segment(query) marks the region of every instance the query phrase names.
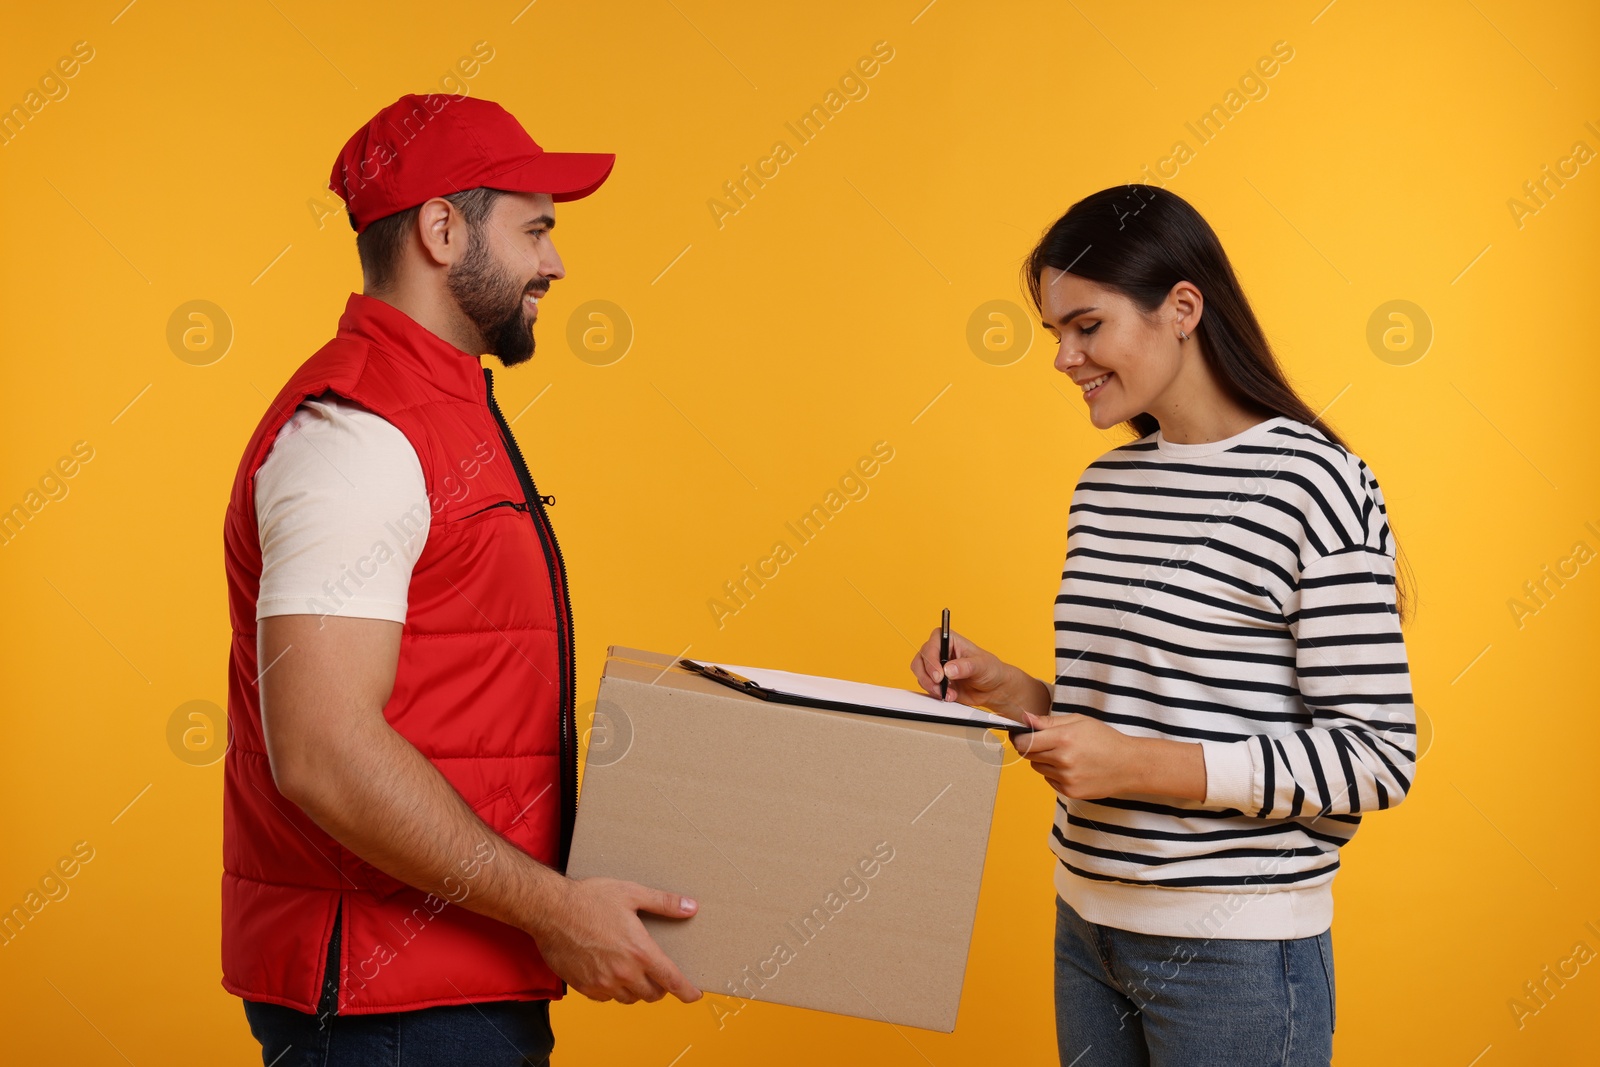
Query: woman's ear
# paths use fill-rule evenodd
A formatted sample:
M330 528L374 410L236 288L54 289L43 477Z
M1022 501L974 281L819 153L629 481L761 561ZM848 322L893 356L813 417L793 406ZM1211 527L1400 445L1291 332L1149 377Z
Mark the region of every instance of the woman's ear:
M1186 280L1176 283L1169 294L1168 301L1173 311L1173 328L1175 332L1180 331L1190 337L1194 336L1203 313L1203 296L1196 286Z

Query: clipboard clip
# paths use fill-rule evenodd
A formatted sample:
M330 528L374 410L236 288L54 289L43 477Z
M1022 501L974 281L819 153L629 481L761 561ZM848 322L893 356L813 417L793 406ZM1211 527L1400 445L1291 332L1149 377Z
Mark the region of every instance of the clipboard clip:
M706 664L688 659L679 659L677 664L727 686L754 694L767 692L758 683L713 664Z
M675 665L708 678L726 687L769 702L817 709L875 714L892 718L911 719L971 726L984 729L1003 728L1011 734L1029 731L1028 727L1022 724L1014 723L1003 726L976 722L964 722L878 707L848 703L832 699L799 696L768 687L716 665L680 658L675 661Z

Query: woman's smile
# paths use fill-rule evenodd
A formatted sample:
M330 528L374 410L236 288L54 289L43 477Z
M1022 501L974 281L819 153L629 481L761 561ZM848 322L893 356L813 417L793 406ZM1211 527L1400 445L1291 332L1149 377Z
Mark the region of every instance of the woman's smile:
M1078 382L1083 392L1084 399L1089 400L1098 395L1114 376L1114 372L1106 372L1094 378Z

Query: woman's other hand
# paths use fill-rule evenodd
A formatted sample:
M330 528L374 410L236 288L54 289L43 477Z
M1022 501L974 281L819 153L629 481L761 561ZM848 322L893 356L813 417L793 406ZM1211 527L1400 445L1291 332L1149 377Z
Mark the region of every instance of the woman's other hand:
M1135 794L1153 794L1204 802L1206 796L1207 776L1200 744L1128 735L1099 720L1082 714L1040 715L1025 713L1024 720L1033 732L1013 734L1010 739L1015 749L1064 798L1097 799Z

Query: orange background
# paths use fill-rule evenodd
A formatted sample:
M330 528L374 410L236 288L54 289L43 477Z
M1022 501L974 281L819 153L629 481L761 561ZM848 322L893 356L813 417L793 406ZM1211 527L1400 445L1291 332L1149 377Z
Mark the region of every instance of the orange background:
M79 40L93 51L0 146L9 253L0 262L5 396L0 502L31 514L0 546L6 704L0 906L18 904L80 840L93 855L0 954L8 1058L82 1064L259 1062L237 1001L219 988L220 738L184 733L189 701L224 703L227 625L220 532L226 490L266 398L327 336L359 275L351 235L325 185L336 149L382 104L440 83L481 40L494 55L454 86L507 105L544 145L619 153L615 175L595 198L560 206L556 240L570 271L543 305L536 359L497 382L561 536L574 580L581 696L592 700L608 643L907 685L910 653L948 605L960 630L1042 676L1053 670L1050 623L1072 485L1084 464L1124 437L1092 429L1036 324L972 316L993 300L1019 305L1018 264L1040 231L1077 199L1191 149L1169 180L1216 228L1293 379L1378 472L1421 593L1407 636L1428 748L1408 802L1368 821L1337 880L1338 1061L1350 1063L1537 1065L1590 1057L1600 975L1582 964L1519 1024L1509 1003L1583 945L1600 951L1600 878L1589 823L1597 734L1592 715L1600 511L1590 414L1599 109L1591 5L1262 3L1228 5L819 3L779 7L694 0L423 5L108 3L18 8L0 38L0 106L21 105ZM554 1010L561 1061L661 1064L974 1062L1004 1048L1016 1063L1052 1063L1050 790L1024 766L1004 771L957 1033L948 1036L756 1003L720 1027L707 1004L622 1007L568 999ZM718 623L707 604L881 439L895 457L747 606ZM882 40L894 53L808 144L786 130ZM1282 40L1294 52L1205 144L1188 129ZM721 226L709 201L781 139L793 156ZM209 334L168 342L173 311L195 299L215 304ZM93 457L34 499L43 477L81 440ZM1534 202L1523 189L1548 165L1569 175ZM568 322L590 300L613 304L609 319L588 319ZM1565 562L1536 604L1523 588ZM633 334L620 359L605 330Z

